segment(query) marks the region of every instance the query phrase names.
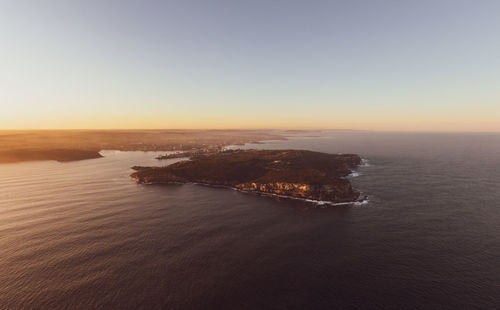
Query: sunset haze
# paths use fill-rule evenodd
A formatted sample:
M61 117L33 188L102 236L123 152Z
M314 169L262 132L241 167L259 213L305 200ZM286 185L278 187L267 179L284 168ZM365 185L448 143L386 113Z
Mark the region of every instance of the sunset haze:
M500 131L500 36L500 1L426 1L64 1L3 1L0 5L0 129L143 128L271 128L478 131Z

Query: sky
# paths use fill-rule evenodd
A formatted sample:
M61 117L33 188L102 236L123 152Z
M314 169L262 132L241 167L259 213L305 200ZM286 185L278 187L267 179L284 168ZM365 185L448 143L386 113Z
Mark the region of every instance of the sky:
M140 128L247 128L338 129L434 131L500 131L500 0L394 0L296 1L250 0L246 1L192 0L167 1L145 0L64 0L0 0L0 129Z

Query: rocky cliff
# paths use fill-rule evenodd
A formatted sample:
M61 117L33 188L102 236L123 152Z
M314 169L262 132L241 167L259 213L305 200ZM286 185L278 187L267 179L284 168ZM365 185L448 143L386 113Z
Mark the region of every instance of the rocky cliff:
M316 184L292 183L283 182L265 183L244 183L235 185L234 187L240 190L245 191L258 192L292 197L322 201L343 202L354 201L359 197L359 193L353 190L349 180L342 179L344 180L339 180L333 184L328 184L324 185Z

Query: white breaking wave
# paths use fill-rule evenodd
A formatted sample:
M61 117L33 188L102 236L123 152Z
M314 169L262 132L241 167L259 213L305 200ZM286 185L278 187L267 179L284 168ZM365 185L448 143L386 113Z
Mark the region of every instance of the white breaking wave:
M368 159L361 159L361 165L359 166L363 167L367 167L372 165L370 164Z
M352 171L348 176L349 177L356 177L360 176L360 173L356 171Z

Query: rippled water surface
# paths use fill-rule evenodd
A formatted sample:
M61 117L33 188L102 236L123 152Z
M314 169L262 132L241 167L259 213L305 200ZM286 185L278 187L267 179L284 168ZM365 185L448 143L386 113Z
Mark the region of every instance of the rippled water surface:
M149 186L137 185L128 176L132 165L159 165L169 163L154 160L156 153L103 151L104 158L70 163L41 162L0 165L0 309L138 309L321 309L344 308L417 309L498 308L500 304L500 134L442 134L331 132L283 141L245 146L255 148L299 148L335 153L357 153L369 160L369 166L359 168L360 176L352 179L354 186L370 197L367 205L315 208L306 202L257 196L231 190L192 185Z

